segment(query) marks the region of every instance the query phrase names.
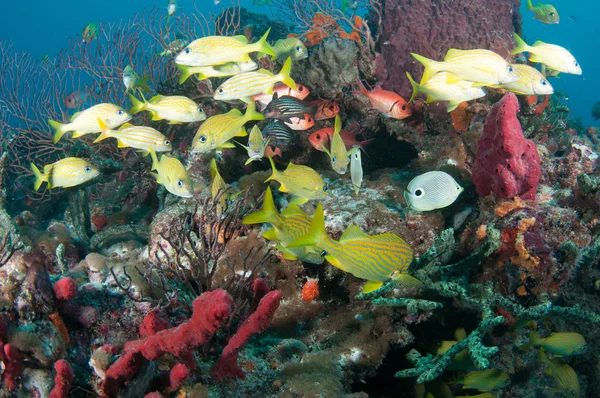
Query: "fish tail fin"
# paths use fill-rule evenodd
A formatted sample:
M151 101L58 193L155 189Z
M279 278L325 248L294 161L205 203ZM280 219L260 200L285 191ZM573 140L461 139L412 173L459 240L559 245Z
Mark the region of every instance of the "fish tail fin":
M149 74L145 74L137 83L137 87L141 89L147 93L150 92L150 88L148 85L148 83L150 76Z
M323 208L321 203L319 203L316 209L310 226L308 232L304 235L297 238L285 247L290 248L305 246L315 246L320 242L322 238L326 236L326 232L324 222L324 217Z
M539 348L538 353L538 360L543 363L547 365L551 364L550 363L550 361L545 353L545 351L543 348Z
M50 126L54 131L53 138L53 143L56 144L66 132L64 129L64 124L61 123L53 120L48 120L48 122Z
M361 94L367 96L369 92L368 91L360 79L361 78L357 78L357 82L359 86L359 91L355 92L353 92L353 95L357 95Z
M257 49L255 50L258 52L266 54L273 56L277 56L276 55L272 48L267 41L268 36L270 32L271 28L269 28L264 35L260 38L258 42L254 43Z
M418 94L419 94L420 86L412 77L408 71L406 73L407 78L408 78L410 83L412 87L412 94L408 103L411 103Z
M179 82L179 84L182 84L192 75L190 66L184 65L176 64L177 69L180 71Z
M209 170L211 177L212 180L216 179L215 178L219 173L217 168L216 159L214 158L212 158L210 162Z
M272 175L267 178L264 182L265 183L270 182L268 181L276 180L279 173L279 172L276 168L275 164L271 156L267 156L269 160L270 164L272 168Z
M295 82L291 77L290 75L292 66L292 61L291 57L288 57L285 62L279 74L280 77L282 82L294 90L297 90L297 86Z
M128 94L132 105L130 109L129 110L129 114L132 115L144 110L147 108L147 104L145 100L143 101L139 100L134 96L132 94Z
M34 176L34 189L35 191L39 190L39 189L44 181L48 182L47 176L42 173L35 165L34 163L30 163L30 168Z
M151 146L150 149L150 153L152 160L152 166L151 170L158 170L159 161L158 160L154 147Z
M434 74L438 72L438 68L437 66L438 62L435 61L415 53L410 54L418 61L423 64L425 68L420 84L423 84L431 78Z
M530 46L515 32L513 36L516 42L516 46L511 52L513 55L518 53L525 52L529 52L530 48Z
M101 133L92 143L96 143L101 141L110 137L110 129L106 124L106 123L99 118L97 118L98 125L101 131Z
M260 210L250 214L243 218L242 221L243 224L255 224L268 223L273 225L277 225L279 220L279 215L275 206L273 199L271 188L267 187L264 197L262 207Z
M531 0L527 0L527 9L529 10L533 10L534 8Z
M256 107L255 102L252 98L248 104L246 111L244 115L245 121L257 121L264 120L264 117L260 112L256 111Z
M359 142L360 149L364 152L366 153L366 151L364 147L369 144L375 140L376 139L372 138L367 140Z

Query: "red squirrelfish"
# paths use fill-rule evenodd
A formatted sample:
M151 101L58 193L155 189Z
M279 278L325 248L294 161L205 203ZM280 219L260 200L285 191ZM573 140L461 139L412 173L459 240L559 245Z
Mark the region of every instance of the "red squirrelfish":
M291 96L303 100L310 94L310 90L307 87L300 84L296 84L297 88L295 91L284 83L276 83L273 89L273 93L268 94L264 93L259 94L254 96L254 100L259 103L258 109L261 110L265 108L272 100L276 93L279 98L283 96Z
M331 139L334 133L334 127L328 127L319 130L310 135L309 141L314 148L320 151L323 151L322 147L329 148ZM339 133L348 151L355 145L359 145L364 151L364 146L368 144L374 140L372 139L361 141L356 140L355 133L342 130Z
M307 130L311 128L316 124L313 118L310 114L306 113L301 117L290 117L288 121L283 121L287 126L293 130L298 131L302 131Z
M387 117L398 119L403 119L409 117L412 113L410 108L406 101L400 96L394 92L381 89L382 88L376 85L376 88L369 92L359 79L358 82L361 94L367 96L372 106ZM355 95L359 93L354 93Z
M313 106L317 105L317 109L314 116L315 120L322 120L334 118L340 111L340 106L333 101L327 100L317 100L309 102L309 105Z

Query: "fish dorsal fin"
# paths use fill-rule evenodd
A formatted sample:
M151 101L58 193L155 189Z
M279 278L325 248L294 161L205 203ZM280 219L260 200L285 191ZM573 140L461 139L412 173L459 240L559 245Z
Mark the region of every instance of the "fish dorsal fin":
M234 108L228 112L227 115L232 116L241 116L243 115L241 111L239 109L235 108Z
M301 205L307 202L308 200L305 198L304 198L297 196L293 196L291 200L290 199L290 204L295 205ZM279 191L283 192L285 192L281 190L281 187L280 187ZM283 188L283 185L282 186Z
M136 127L130 123L126 122L128 123L125 123L118 128L119 131L122 130L133 127Z
M237 36L233 36L232 38L242 43L247 44L248 42L248 38L246 36L242 35L235 35Z
M448 61L458 57L464 54L467 50L462 50L451 48L453 49L448 50L444 59L444 61Z
M82 112L80 111L81 112L77 112L73 114L69 120L71 122L75 120Z
M370 237L369 235L365 233L357 226L349 226L338 241L342 242L356 240L369 239Z
M269 76L273 76L273 73L270 71L266 69L262 68L260 69L255 73L259 73L264 74Z
M291 162L289 162L285 170L285 171L292 170L297 167L296 165Z
M150 99L149 103L154 104L155 104L161 100L165 98L165 96L158 94Z
M289 217L293 215L304 215L305 213L296 205L290 205L285 209L280 212L281 216L285 217Z
M536 46L545 45L546 43L540 40L538 40L532 44L534 45L532 46Z
M385 233L383 234L368 236L373 239L384 242L396 242L403 241L400 237L394 234L390 233Z

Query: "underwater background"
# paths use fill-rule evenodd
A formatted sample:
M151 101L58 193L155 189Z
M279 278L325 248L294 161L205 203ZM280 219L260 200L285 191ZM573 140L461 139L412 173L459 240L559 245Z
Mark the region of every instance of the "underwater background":
M0 397L581 397L600 397L600 173L598 125L600 121L597 4L590 0L531 4L518 0L193 0L68 2L9 2L0 16Z

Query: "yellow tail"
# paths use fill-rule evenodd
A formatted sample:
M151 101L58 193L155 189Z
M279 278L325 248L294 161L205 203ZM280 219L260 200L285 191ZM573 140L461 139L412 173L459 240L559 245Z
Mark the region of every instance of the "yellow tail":
M153 146L151 146L150 149L150 153L152 160L152 166L151 170L158 170L159 163L155 150Z
M108 138L110 138L110 128L99 118L96 120L101 131L101 133L92 143L96 143Z
M177 69L180 71L179 84L183 84L193 73L191 73L191 67L186 65L184 65L176 64Z
M516 42L516 46L511 52L513 55L518 53L525 52L529 52L530 50L530 46L516 33L514 33L514 38Z
M433 75L439 71L437 66L438 62L417 54L411 52L411 55L421 63L422 63L425 68L420 84L422 85L430 79Z
M53 138L53 143L56 144L66 132L64 129L64 124L62 124L56 121L51 120L47 120L50 126L54 131Z
M136 98L131 94L129 94L129 97L132 104L131 108L130 108L128 114L133 115L139 112L147 109L147 103L145 100L141 101Z
M271 189L268 186L265 193L261 210L250 214L243 218L242 223L245 224L256 224L267 223L271 224L276 227L278 227L281 220L274 203Z
M296 239L286 246L287 249L292 248L304 246L316 246L322 239L326 234L322 204L320 202L317 207L314 215L308 232L304 235Z
M244 124L249 121L259 121L264 119L264 117L261 113L256 111L256 107L255 102L253 99L249 101L248 106L244 115L244 120L245 120ZM248 133L243 128L245 135L244 133L244 137Z
M265 180L264 183L266 183L273 180L277 180L277 175L278 177L279 172L276 168L275 164L271 156L267 156L270 162L270 164L272 168L272 175Z
M256 52L267 54L272 56L276 56L276 55L272 48L267 41L268 36L270 32L271 28L269 28L266 32L259 40L259 41L250 46L254 46Z
M292 61L291 57L288 57L280 71L279 76L281 80L281 82L285 84L294 90L297 90L297 86L295 82L291 77L290 75L292 66Z
M34 190L38 191L44 181L48 182L47 176L41 173L41 171L32 163L30 163L30 167L35 179L34 180Z
M415 97L419 94L420 90L420 86L412 77L408 71L407 70L406 75L410 82L413 91L409 101L407 102L409 103L413 101Z
M534 8L531 0L528 0L527 3L527 8L528 10L532 10L532 12Z

